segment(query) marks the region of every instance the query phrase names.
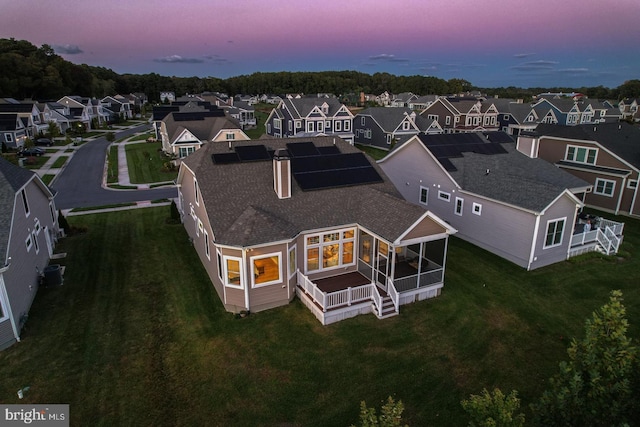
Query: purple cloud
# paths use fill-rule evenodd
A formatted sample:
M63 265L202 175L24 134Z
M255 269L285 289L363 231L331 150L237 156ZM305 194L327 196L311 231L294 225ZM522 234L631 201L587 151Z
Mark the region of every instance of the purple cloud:
M166 63L191 63L189 64L198 63L203 63L204 59L183 57L179 55L170 55L172 56L168 56L154 59L155 62Z
M67 54L71 55L83 53L83 52L82 48L81 50L78 45L64 44L66 45L54 45L52 46L54 50L57 54Z

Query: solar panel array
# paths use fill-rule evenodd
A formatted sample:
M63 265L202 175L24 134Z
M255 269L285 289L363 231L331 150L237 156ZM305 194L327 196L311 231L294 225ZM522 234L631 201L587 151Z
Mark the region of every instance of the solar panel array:
M212 161L216 164L225 164L240 163L260 161L267 161L272 159L274 151L273 150L269 150L263 145L239 145L234 147L232 152L220 153L212 154Z
M293 177L303 191L317 190L383 182L382 178L363 153L341 153L337 146L316 147L312 142L303 142L301 143L287 143L287 149L291 158L291 165Z
M224 117L224 111L221 109L215 109L217 110L205 111L183 112L173 112L173 117L174 121L178 122L183 121L192 121L203 120L207 117Z
M490 142L477 134L473 133L461 133L459 134L449 134L427 135L422 136L421 140L447 171L456 171L457 169L450 160L452 158L461 158L465 152L470 152L487 155L504 154L507 152L500 142Z

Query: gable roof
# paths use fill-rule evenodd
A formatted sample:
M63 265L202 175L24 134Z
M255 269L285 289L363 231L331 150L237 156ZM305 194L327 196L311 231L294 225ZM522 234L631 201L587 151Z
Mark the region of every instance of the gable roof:
M219 133L222 129L242 129L237 120L227 116L211 115L207 112L202 112L201 114L197 114L193 120L185 120L179 116L183 113L177 112L171 112L163 120L167 130L167 134L173 143L185 128L201 141L209 141Z
M640 128L625 122L618 123L607 123L571 126L566 126L546 124L541 124L536 127L535 132L537 135L596 142L637 168L640 169Z
M357 114L363 116L371 116L384 132L393 132L403 121L408 115L415 114L412 110L406 107L370 107Z
M404 201L391 182L387 180L378 165L366 157L376 171L383 178L383 182L305 191L292 179L291 198L279 199L273 188L273 161L259 161L225 164L213 164L212 154L230 153L226 143L210 143L186 158L182 164L195 174L214 235L215 242L219 244L244 247L291 239L303 231L358 224L392 243L404 234L408 228L425 215L425 209ZM240 145L263 145L269 150L287 149L287 144L312 141L316 147L337 147L341 153L362 153L357 149L339 138L327 137L293 138L282 139L264 138L257 141L243 141Z
M11 228L11 223L13 219L13 212L16 192L25 186L35 175L35 173L23 168L17 166L0 156L0 261L4 262L6 260Z
M18 117L17 113L10 113L6 114L0 114L0 131L13 131L17 130L17 124Z
M495 200L535 212L541 212L562 193L568 189L579 189L591 187L589 183L572 175L541 159L528 157L516 150L513 143L489 142L475 133L463 134L420 135L419 138L423 145L432 153L461 189ZM493 137L498 133L492 133Z
M320 107L325 103L329 106L327 116L330 117L336 114L344 105L336 98L310 98L304 97L302 98L292 98L294 99L286 98L282 99L283 106L288 109L294 118L297 119L308 116L315 107Z

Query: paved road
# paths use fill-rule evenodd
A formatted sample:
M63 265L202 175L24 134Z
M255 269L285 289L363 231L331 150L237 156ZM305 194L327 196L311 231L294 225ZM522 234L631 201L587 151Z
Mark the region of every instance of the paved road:
M119 190L102 188L107 147L111 144L103 137L84 144L78 149L64 169L51 185L52 189L57 192L55 200L57 209L66 209L153 200L177 197L177 190L173 188L163 188L144 190ZM117 139L148 129L150 125L141 125L141 126L116 133Z

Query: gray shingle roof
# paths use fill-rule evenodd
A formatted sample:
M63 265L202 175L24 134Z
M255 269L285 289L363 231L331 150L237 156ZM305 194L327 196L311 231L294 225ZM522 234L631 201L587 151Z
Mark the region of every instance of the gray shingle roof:
M212 163L211 154L228 152L227 143L209 143L183 161L196 175L204 204L207 210L216 243L243 247L290 239L305 230L312 230L353 224L357 223L392 242L425 214L424 208L405 202L390 181L379 183L303 192L292 178L292 198L279 200L273 188L273 165L271 161L263 161L220 165ZM287 143L306 142L312 138L264 139L256 141L241 141L236 145L255 145L262 144L273 150L285 148ZM316 146L337 145L342 153L360 152L339 138L319 137L312 139ZM370 160L380 175L386 177L376 163Z
M553 136L561 138L565 138L589 141L596 141L609 150L625 160L640 170L640 127L623 122L618 123L608 123L593 125L563 126L559 125L541 124L537 126L535 131L538 135Z
M0 260L3 264L6 258L10 235L11 223L13 216L13 210L16 192L32 179L35 174L29 170L21 168L0 157Z
M294 118L300 118L305 117L312 111L314 107L319 107L326 103L329 107L327 116L332 116L343 106L337 98L298 98L290 99L286 98L282 100L290 111Z
M545 208L566 189L575 189L589 187L589 183L572 175L541 159L528 157L514 149L513 144L502 144L507 153L487 155L472 153L464 153L461 158L450 158L458 171L449 172L461 188L468 191L532 211L539 212Z
M366 116L367 115L372 117L385 132L393 132L400 125L407 115L411 115L413 111L406 107L372 107L361 111L358 115Z

